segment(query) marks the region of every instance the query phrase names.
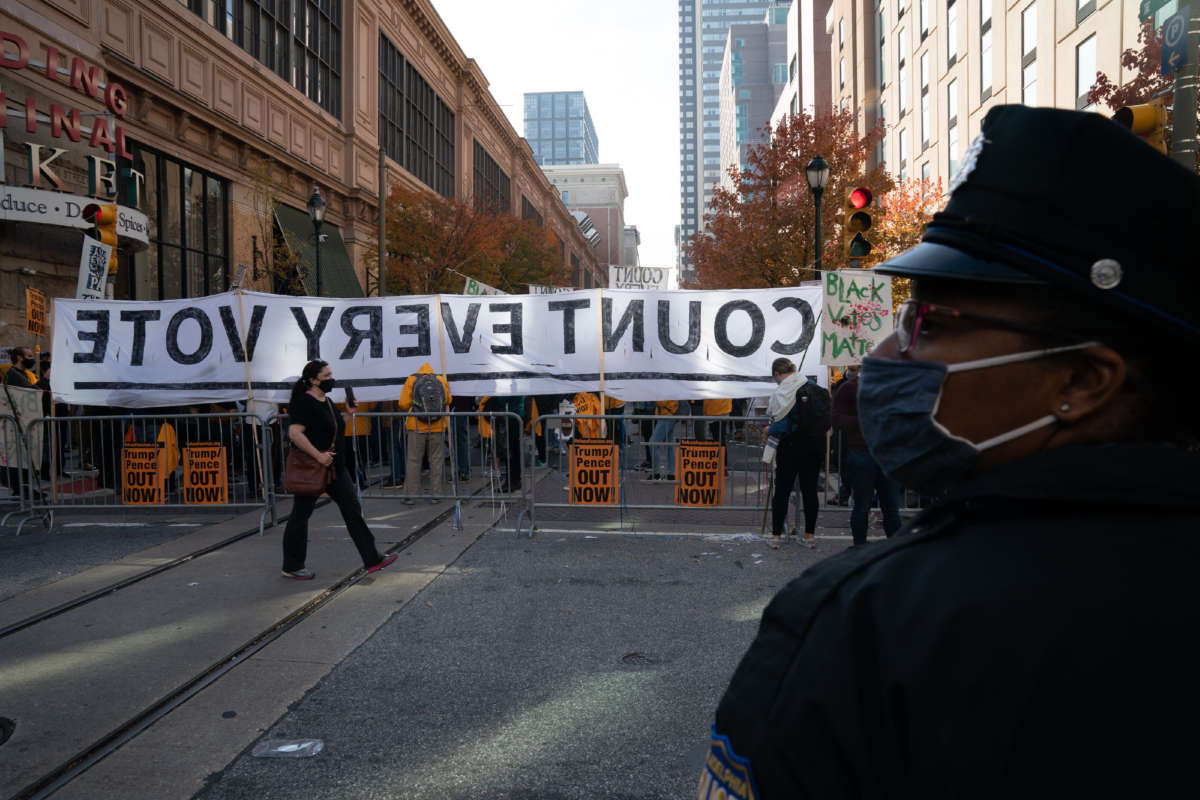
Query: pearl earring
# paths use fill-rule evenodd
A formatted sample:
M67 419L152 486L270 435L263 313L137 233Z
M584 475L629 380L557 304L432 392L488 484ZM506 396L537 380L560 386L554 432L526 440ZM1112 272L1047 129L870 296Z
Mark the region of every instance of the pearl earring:
M1063 402L1060 407L1060 411L1064 413L1069 412L1070 408L1070 404Z

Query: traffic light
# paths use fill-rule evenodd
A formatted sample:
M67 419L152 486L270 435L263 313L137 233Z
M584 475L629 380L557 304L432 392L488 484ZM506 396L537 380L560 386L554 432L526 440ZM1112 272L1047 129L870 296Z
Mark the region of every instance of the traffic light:
M842 238L844 255L847 259L860 259L870 255L874 245L863 234L871 229L873 222L872 217L874 209L872 208L873 194L870 189L864 186L859 186L847 192L844 210Z
M108 275L116 275L118 267L117 253L118 239L116 231L117 213L117 206L113 204L90 204L83 209L84 219L93 225L92 236L104 244L109 245L112 249L108 266Z
M1112 120L1129 129L1160 152L1166 154L1165 128L1167 117L1164 98L1158 98L1149 103L1122 107L1115 112Z

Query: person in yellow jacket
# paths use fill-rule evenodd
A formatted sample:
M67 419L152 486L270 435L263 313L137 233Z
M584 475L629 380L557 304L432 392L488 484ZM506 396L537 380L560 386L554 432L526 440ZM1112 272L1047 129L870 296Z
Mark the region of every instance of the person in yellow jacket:
M441 495L445 447L444 434L448 426L447 416L410 416L407 421L405 497L403 503L413 505L412 495L419 490L419 480L422 457L427 453L430 467L430 494ZM435 374L430 363L424 363L414 375L409 376L404 385L398 403L400 410L432 415L443 414L448 410L452 397L446 378ZM430 503L437 503L441 501L435 497L430 499Z
M341 412L346 421L344 427L343 434L351 448L351 453L357 452L357 459L348 458L346 464L352 480L357 476L357 480L365 486L366 480L366 465L369 459L369 441L372 428L371 417L359 416L360 413L374 410L376 404L372 402L335 403L337 410Z
M585 392L577 393L573 401L576 416L599 415L604 413L599 397L595 393ZM605 430L604 421L599 419L584 419L575 421L576 437L587 439L599 439L605 437Z
M726 466L728 462L728 439L730 434L731 422L723 420L709 420L696 424L696 439L703 441L717 441L724 449ZM708 417L729 416L732 411L733 401L728 398L709 398L703 400L702 411L703 416Z
M662 419L657 420L649 444L652 468L652 479L675 480L673 465L674 461L671 444L676 422L675 416L678 411L679 402L675 400L661 400L656 403L655 414Z
M28 347L14 347L9 352L10 364L0 364L0 378L5 386L21 388L35 388L39 379L33 370L36 365L35 355L32 349Z

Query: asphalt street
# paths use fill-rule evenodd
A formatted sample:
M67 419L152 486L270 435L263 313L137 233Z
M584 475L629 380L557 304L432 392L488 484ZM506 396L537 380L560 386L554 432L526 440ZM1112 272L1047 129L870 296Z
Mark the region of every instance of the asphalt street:
M257 759L249 747L226 768L210 777L202 798L678 798L693 794L715 707L736 664L755 634L762 609L777 590L811 564L845 548L847 541L825 539L814 552L793 543L773 552L761 539L648 536L593 532L539 534L531 539L493 528L307 693L261 739L323 739L325 751L308 759Z

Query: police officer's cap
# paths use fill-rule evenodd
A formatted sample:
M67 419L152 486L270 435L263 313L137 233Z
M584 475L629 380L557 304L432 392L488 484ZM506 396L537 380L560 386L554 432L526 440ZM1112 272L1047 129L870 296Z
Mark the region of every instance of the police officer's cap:
M885 274L1016 284L1050 285L1062 290L1065 302L1103 305L1200 341L1200 311L1194 297L1194 235L1200 231L1200 177L1149 146L1128 130L1100 114L1010 105L991 108L951 182L948 207L934 216L919 245L875 268Z

